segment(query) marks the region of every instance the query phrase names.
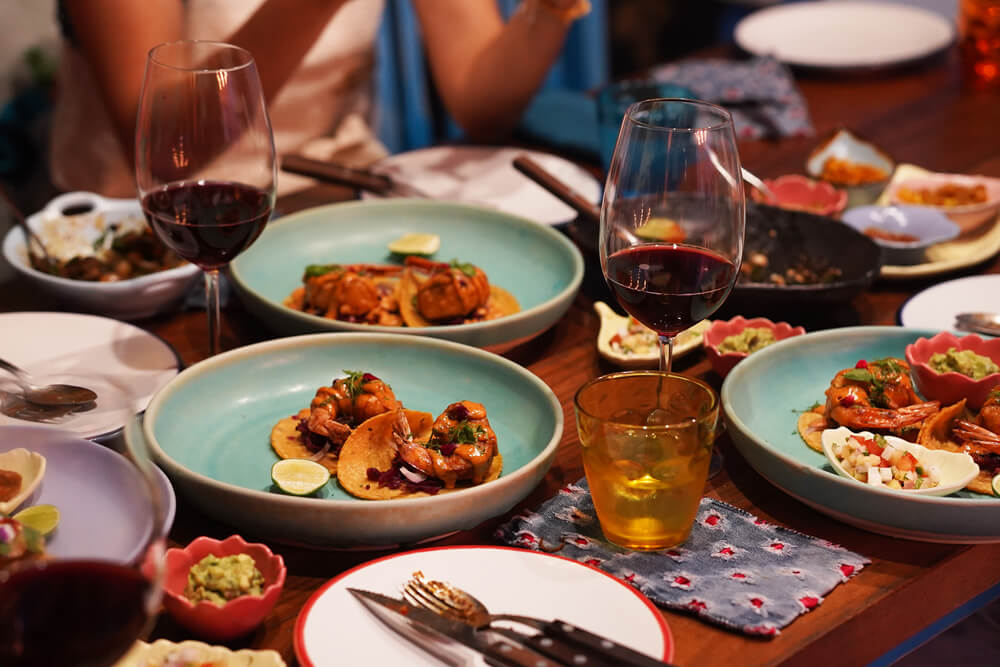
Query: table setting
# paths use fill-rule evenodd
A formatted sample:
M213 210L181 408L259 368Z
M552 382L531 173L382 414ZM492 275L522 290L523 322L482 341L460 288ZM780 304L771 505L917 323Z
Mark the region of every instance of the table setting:
M1000 166L979 90L955 85L955 35L921 13L892 14L934 40L893 39L860 60L825 59L776 41L786 26L825 21L806 3L752 13L734 35L750 59L734 63L715 54L655 68L646 82L621 82L612 142L593 124L591 161L566 158L557 147L446 145L390 156L361 173L295 156L277 156L253 58L241 49L207 41L165 44L148 70L138 120L136 200L65 192L5 235L2 255L15 270L0 299L0 664L29 665L83 660L122 667L172 664L655 665L800 663L839 653L845 662L888 664L1000 594L1000 352L994 332ZM148 252L180 260L155 266L123 249L121 239L145 216ZM232 92L197 121L179 109L220 84ZM277 198L276 180L281 169L318 178L311 189ZM204 140L181 160L169 148L192 131ZM168 92L187 99L165 107L151 101ZM645 96L653 83L687 93ZM104 262L115 277L80 273ZM59 642L48 639L52 618L60 619Z

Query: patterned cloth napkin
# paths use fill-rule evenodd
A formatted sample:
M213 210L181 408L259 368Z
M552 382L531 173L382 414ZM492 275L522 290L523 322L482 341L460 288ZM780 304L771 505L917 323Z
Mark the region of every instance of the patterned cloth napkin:
M673 609L684 610L725 627L752 635L774 636L798 616L817 607L834 587L858 573L870 560L830 542L766 522L718 500L703 497L689 539L677 548L646 552L625 550L606 541L598 523L585 478L564 488L536 512L518 516L498 529L497 537L510 545L551 552L600 568L630 584L658 604Z
M660 82L667 82L689 88L697 98L725 106L732 114L738 138L743 139L773 138L787 136L806 136L814 134L805 100L798 90L790 71L774 58L762 57L743 61L709 59L684 61L660 66L652 70L650 79Z

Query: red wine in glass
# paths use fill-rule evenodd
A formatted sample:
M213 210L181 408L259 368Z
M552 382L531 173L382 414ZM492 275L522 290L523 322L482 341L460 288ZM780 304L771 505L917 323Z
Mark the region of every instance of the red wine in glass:
M146 194L142 200L142 207L146 217L158 237L181 257L207 270L222 268L255 241L262 231L270 216L272 199L270 193L248 185L232 182L197 181L169 184Z
M672 337L713 314L721 305L732 289L737 269L732 261L708 249L680 244L649 244L624 248L609 256L607 262L607 280L621 306L638 321L662 336Z
M41 561L17 565L8 571L0 571L0 665L7 667L46 667L54 665L72 665L80 667L110 666L125 653L142 633L149 619L148 597L152 586L138 569L101 561Z

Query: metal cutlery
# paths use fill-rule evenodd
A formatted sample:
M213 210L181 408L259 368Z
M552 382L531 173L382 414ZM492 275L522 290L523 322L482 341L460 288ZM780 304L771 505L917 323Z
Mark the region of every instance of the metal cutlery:
M429 194L411 185L393 178L385 174L380 174L368 169L356 169L330 162L317 160L294 154L282 156L280 164L282 170L313 178L322 181L370 192L386 197L431 198Z
M416 605L479 630L489 629L544 654L553 659L567 665L654 667L662 667L666 663L561 620L548 621L522 615L506 614L491 614L485 604L464 590L444 582L426 580L421 572L417 572L405 585L403 591L404 599ZM508 621L529 627L539 632L532 635L493 625L494 621Z
M579 215L587 220L596 224L600 222L600 208L574 191L562 181L553 175L537 162L526 155L520 155L513 160L513 165L516 169L575 210Z
M971 312L967 313L961 313L955 316L955 325L958 329L981 333L992 336L1000 336L1000 314L989 312Z
M7 205L25 234L25 244L31 265L38 270L50 271L56 264L39 236L29 226L23 214L9 196L5 188L0 184L0 197ZM40 251L38 255L35 248Z
M531 649L509 640L494 632L477 630L468 624L442 616L402 599L393 598L379 593L348 587L349 592L377 617L391 628L442 660L450 661L452 656L464 646L482 654L488 664L500 667L560 667L561 663L557 663Z
M58 384L38 385L32 382L32 378L27 372L10 362L0 359L0 369L6 370L13 375L15 383L21 388L23 398L30 403L41 406L52 407L75 407L87 405L94 402L98 397L96 393L90 389L78 386L65 384Z

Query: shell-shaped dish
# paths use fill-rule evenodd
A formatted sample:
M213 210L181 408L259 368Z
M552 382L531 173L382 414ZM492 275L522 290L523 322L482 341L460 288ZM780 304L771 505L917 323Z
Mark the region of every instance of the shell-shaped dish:
M277 651L244 649L235 651L223 646L216 646L193 640L187 640L177 643L161 639L150 644L142 641L137 641L125 656L123 656L113 667L147 667L151 665L176 664L209 665L220 667L286 667L286 664ZM168 658L177 661L168 663Z
M978 380L957 372L939 373L931 368L929 362L933 354L946 352L953 347L960 351L969 350L993 360L995 364L1000 365L1000 338L985 339L973 334L959 337L949 332L942 332L930 338L920 338L905 347L905 357L911 368L911 372L917 391L928 400L938 400L947 405L965 398L970 409L979 411L991 391L1000 386L1000 373L994 373Z
M985 201L958 205L941 205L917 204L943 213L958 225L963 233L974 229L995 217L1000 209L1000 179L987 177L961 174L932 173L922 176L897 180L890 185L887 191L890 201L897 204L909 204L914 203L906 200L905 191L913 193L924 189L933 191L944 186L955 186L963 188L973 188L981 184L985 190Z
M847 204L848 208L874 202L886 186L895 167L895 160L879 147L872 143L861 138L846 128L840 128L819 144L809 155L806 162L806 173L813 178L829 181L832 185L846 190L848 199ZM884 174L883 178L853 185L823 177L824 166L829 158L845 160L855 165L874 167Z
M649 348L634 352L625 351L611 343L615 336L625 336L628 332L628 317L620 315L604 302L597 301L593 306L600 318L600 328L597 339L598 351L605 360L620 367L628 369L639 369L658 368L659 352L655 333L647 329L641 335L649 344ZM712 322L705 320L678 334L674 343L673 355L675 359L699 347L702 342L702 336Z
M9 470L21 475L21 487L17 494L6 502L0 502L0 516L12 514L18 507L26 501L42 482L46 468L46 458L40 454L24 448L16 448L0 454L0 470Z
M246 634L262 622L276 603L283 587L287 571L282 556L273 553L266 545L246 542L241 536L234 535L222 541L203 536L196 539L183 549L169 549L165 555L164 605L173 618L197 635L214 640L223 641ZM250 555L264 578L263 594L257 595L244 595L235 598L220 606L205 600L193 603L184 594L190 568L209 555L223 557L242 553Z
M888 206L871 205L856 207L846 212L842 217L843 222L860 232L869 235L881 247L884 264L899 265L915 264L924 261L926 249L934 244L951 240L960 234L959 226L942 213L931 208L910 205ZM916 240L897 240L890 237L894 235L912 236Z
M725 338L738 334L749 328L761 328L770 329L778 341L794 336L804 334L806 330L800 326L794 327L784 321L776 323L766 318L761 317L746 319L739 315L727 321L714 321L704 334L704 345L713 369L723 379L737 363L749 356L747 353L737 352L720 353L719 346Z
M858 483L883 492L933 496L945 496L962 489L978 475L979 467L968 454L943 450L933 450L894 436L885 436L886 441L894 447L910 453L920 465L937 467L940 474L940 482L937 486L925 488L900 490L866 484L856 479L846 471L832 450L835 444L842 444L853 435L871 438L875 436L868 431L854 432L844 426L836 429L824 430L822 436L823 450L831 465L837 473Z
M787 209L804 211L818 215L837 217L844 211L848 199L846 191L836 188L827 182L812 179L796 174L792 174L764 180L774 197L768 197L755 188L750 190L751 197L756 201Z

